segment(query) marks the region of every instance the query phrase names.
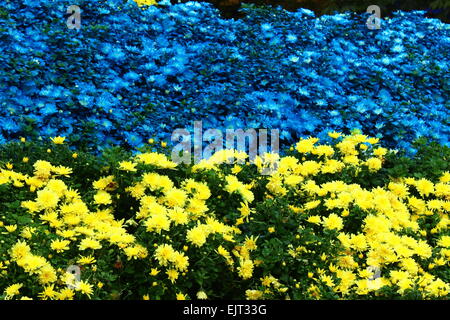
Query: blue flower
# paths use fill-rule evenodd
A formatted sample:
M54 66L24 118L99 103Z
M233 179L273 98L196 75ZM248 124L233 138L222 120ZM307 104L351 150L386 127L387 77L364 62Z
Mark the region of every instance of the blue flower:
M169 137L175 128L188 126L193 120L203 120L205 128L276 128L280 130L282 144L287 144L304 135L323 135L329 129L347 132L357 127L369 135L382 137L389 147L407 147L416 136L424 136L448 145L450 133L448 124L450 101L446 83L449 64L448 51L450 39L446 25L435 19L425 19L420 12L397 12L379 32L369 34L364 22L366 15L336 14L315 18L312 11L301 9L296 12L287 12L275 7L266 11L246 9L247 19L225 21L211 4L196 2L163 6L152 6L143 11L131 0L83 1L82 10L86 28L62 38L68 31L64 23L54 25L65 6L61 0L0 1L0 23L3 27L0 53L0 132L6 140L25 134L30 122L39 135L71 134L98 150L117 143L133 147L140 145L144 136ZM16 69L11 73L11 61Z
M44 108L40 109L40 112L44 115L50 115L58 112L57 108L56 107L54 104L47 103Z
M14 133L18 131L19 131L20 127L19 126L13 119L7 118L3 118L2 120L1 118L2 129L10 133Z

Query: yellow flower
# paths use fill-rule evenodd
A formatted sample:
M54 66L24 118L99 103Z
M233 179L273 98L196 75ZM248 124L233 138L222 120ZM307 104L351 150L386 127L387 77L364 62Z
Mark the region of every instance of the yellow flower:
M378 157L381 157L387 154L387 149L380 147L378 148L373 150L373 154Z
M416 181L415 182L415 186L416 188L422 196L427 196L432 193L434 192L434 184L426 179L421 179Z
M152 216L145 221L145 226L147 227L147 231L151 232L155 231L159 233L163 230L168 231L170 228L170 220L167 215L163 212L154 212Z
M90 298L90 297L93 292L93 285L89 284L89 283L82 280L77 283L76 290L81 292L82 293L86 295Z
M229 261L232 259L230 253L221 245L217 248L216 252L220 255L222 256Z
M77 153L73 153L72 156L73 159L75 159L79 156L78 155Z
M251 213L254 213L255 211L254 209L250 209L248 205L248 203L242 202L241 201L241 206L238 210L240 211L241 215L241 217L247 221Z
M174 264L175 268L181 271L186 271L188 266L189 266L189 261L188 263L189 258L182 253L178 252L174 252L174 253L171 258L171 262Z
M446 183L450 182L450 173L449 171L445 171L440 178L440 182L445 183Z
M209 234L203 225L199 225L189 230L188 229L187 235L186 237L188 241L196 245L196 246L201 247L206 241L207 237Z
M322 223L321 222L321 217L317 215L312 216L308 217L307 221L311 223L318 224Z
M11 233L15 231L16 231L17 227L17 225L15 224L13 225L5 225L4 228L10 233Z
M352 248L356 250L357 251L364 251L367 247L367 242L365 237L364 234L360 234L356 235L352 235L351 240L350 240Z
M140 255L142 248L139 246L132 246L124 249L124 251L128 258L128 260L133 259L138 259Z
M286 177L285 176L284 183L287 185L292 187L297 185L303 181L305 179L302 176L298 175L290 175Z
M31 248L23 241L19 241L11 247L11 257L15 260L19 260L23 258L31 253Z
M445 247L449 248L450 246L450 236L445 236L447 235L443 236L439 239L439 240L437 244L441 247Z
M252 274L253 274L254 264L252 260L248 259L241 259L240 261L240 265L238 268L238 272L239 276L245 280L251 278Z
M54 284L51 285L47 286L46 286L43 291L39 294L39 297L44 300L48 299L52 299L56 297L57 297L58 293L54 290Z
M58 145L60 144L64 144L65 139L67 138L64 137L59 136L51 138L50 139L53 143Z
M231 193L236 192L240 193L244 201L251 203L254 199L254 197L253 193L249 190L251 186L245 185L241 182L235 176L231 175L226 175L225 179L227 183L225 187L225 190L231 194Z
M166 192L173 188L174 185L172 181L171 181L169 177L160 175L156 173L145 173L142 177L142 184L148 187L151 191L156 190L161 188Z
M246 299L249 300L257 300L262 298L263 296L263 292L259 290L253 290L248 289L245 293L246 295Z
M358 153L355 148L355 143L347 139L346 139L335 145L341 151L341 153L347 156L354 156L358 154Z
M199 291L197 294L197 298L200 300L204 300L208 298L206 293L203 291Z
M152 276L156 276L159 272L160 271L156 268L152 268L150 274Z
M430 293L433 296L439 297L443 297L449 294L450 290L450 285L439 279L433 281L426 287L426 291Z
M99 190L94 196L94 201L96 204L103 205L107 205L112 203L112 199L110 194L107 192L103 190Z
M65 251L65 250L69 250L69 247L70 241L66 240L53 240L51 243L51 248L59 253Z
M188 212L180 208L174 208L167 211L168 213L169 218L177 225L183 225L188 223L189 221L189 216Z
M183 207L187 198L187 196L186 192L180 189L179 189L174 188L166 192L165 197L166 195L166 202L168 206L173 207Z
M135 168L137 164L130 161L123 161L119 163L119 170L121 170L131 172L135 172L138 170Z
M162 168L170 168L170 169L174 168L178 165L177 164L171 161L163 154L156 153L154 152L149 152L151 153L146 153L138 154L135 158L137 161L148 165L153 165Z
M251 237L246 236L244 244L244 247L248 249L246 250L252 251L257 249L256 240L257 242L258 237L250 236Z
M55 282L57 279L58 278L56 272L52 266L48 264L44 266L39 270L39 282L42 284L46 284Z
M89 264L93 264L97 261L96 260L93 256L89 255L91 256L81 256L77 261L77 263L84 265Z
M12 298L14 296L19 294L19 289L23 287L23 284L19 283L18 283L11 285L6 288L4 292L5 292L5 299L8 300Z
M57 196L58 198L62 197L67 189L67 187L63 181L61 180L55 179L53 179L48 182L46 188L44 189L54 192Z
M53 172L54 170L55 175L60 176L70 177L68 176L73 172L71 168L66 167L62 166L56 166L58 167L53 167Z
M73 290L69 288L65 288L61 290L60 291L57 295L57 299L62 300L73 300L75 294Z
M242 171L243 168L240 166L236 164L232 169L231 172L236 175L237 174Z
M102 247L99 241L91 238L85 238L80 242L79 249L82 250L88 249L92 249L96 250L97 249L101 249Z
M365 163L371 172L372 171L377 171L382 168L382 163L380 159L376 158L369 158Z
M56 207L58 203L59 199L59 197L57 193L53 191L46 189L37 192L37 197L36 201L39 206L43 209L48 209Z
M175 251L171 245L167 244L161 244L163 245L159 245L155 251L154 255L155 257L158 261L160 265L165 266L166 266L171 259Z
M167 143L165 142L161 142L161 145L164 149L167 145Z
M301 139L295 146L296 150L300 153L307 153L311 152L314 148L314 144L320 139L314 138L310 138L308 139Z
M319 279L328 286L330 287L334 287L335 284L334 283L332 277L324 274L320 276Z
M143 296L143 300L150 300L150 298L148 294L147 294Z
M342 218L337 215L333 213L334 214L331 214L327 217L323 218L323 224L326 229L335 230L339 231L340 230L343 228L343 222Z
M375 138L371 137L373 138L369 138L365 140L366 142L373 145L378 143L379 142L379 138Z
M335 139L339 138L342 134L338 132L332 131L334 132L328 132L328 136L329 136L334 139Z
M315 175L319 173L321 169L321 164L317 162L313 161L304 161L300 168L301 168L300 171L301 174L305 176L310 175Z
M407 185L406 185L402 183L398 183L390 182L388 186L389 190L391 190L393 193L401 198L408 196L409 192Z
M179 272L174 269L170 269L166 271L166 273L168 277L169 280L173 283L178 279L179 273Z
M319 145L313 149L312 153L321 156L330 157L335 153L334 148L328 145Z
M186 295L185 295L181 293L177 293L176 296L176 300L185 300L187 299Z
M29 159L28 157L23 157L22 162L26 163L30 160Z
M317 200L313 201L310 201L304 204L304 209L307 210L311 210L315 208L320 205L321 201L322 200Z
M138 5L140 6L147 5L147 6L159 4L158 3L156 0L135 0Z

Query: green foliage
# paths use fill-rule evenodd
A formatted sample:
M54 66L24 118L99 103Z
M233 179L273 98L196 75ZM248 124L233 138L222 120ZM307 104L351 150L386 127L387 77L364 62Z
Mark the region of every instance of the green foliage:
M408 157L402 151L395 153L390 153L386 158L386 162L384 165L384 180L389 176L396 178L407 177L422 178L426 178L432 181L437 181L441 172L450 171L450 148L428 140L423 138L417 140L413 143L413 147L417 149L417 153L412 157Z

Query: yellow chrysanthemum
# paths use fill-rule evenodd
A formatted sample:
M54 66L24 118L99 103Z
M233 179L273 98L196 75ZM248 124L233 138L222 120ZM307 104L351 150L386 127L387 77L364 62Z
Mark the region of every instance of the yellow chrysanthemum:
M5 292L5 299L8 300L15 296L15 295L19 295L19 291L23 286L23 284L21 283L15 283L17 284L13 284L7 287L4 292Z

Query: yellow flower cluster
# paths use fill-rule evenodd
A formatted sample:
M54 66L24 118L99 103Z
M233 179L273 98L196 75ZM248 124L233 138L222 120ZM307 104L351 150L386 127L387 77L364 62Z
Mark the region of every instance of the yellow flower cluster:
M46 161L39 160L34 163L34 175L30 176L3 169L0 173L0 180L1 184L11 183L16 187L20 188L28 185L35 200L22 201L21 207L37 218L44 224L48 224L56 238L49 243L49 247L57 253L62 253L67 251L77 243L79 251L90 250L98 250L102 248L102 242L119 247L127 256L144 258L147 254L147 250L135 243L135 237L127 232L123 226L123 222L115 220L112 208L90 210L77 191L70 188L59 177L68 177L73 170L60 166L56 167ZM66 275L63 271L59 276L56 270L45 257L33 253L30 247L24 240L19 240L11 248L10 252L11 260L32 277L36 277L41 285L47 285L40 296L44 298L69 298L74 295L65 286L65 279ZM100 189L94 197L94 204L111 204L111 198L105 190L110 185L109 178L94 183L94 188ZM21 236L32 243L36 233L36 228L26 226L21 229ZM90 295L89 284L80 282L80 291ZM60 291L55 290L55 285L60 287ZM15 292L12 288L9 292Z
M11 164L0 171L0 186L26 194L17 210L25 213L30 225L0 221L0 227L6 230L9 260L0 260L0 285L14 265L27 277L9 280L2 289L4 299L29 298L20 294L23 289L34 285L33 298L58 299L99 296L114 282L114 277L89 282L86 278L75 282L65 270L70 265L77 264L95 275L98 268L125 269L131 274L130 267L145 270L146 288L145 299L171 292L172 298L185 299L189 296L181 291L183 280L192 281L199 274L229 272L244 284L243 297L250 299L289 297L321 298L325 290L339 298L382 295L384 290L390 290L400 297L413 291L425 298L448 297L450 286L441 269L448 268L450 255L449 213L450 209L450 172L443 172L438 182L420 178L402 178L390 181L382 186L367 188L353 181L361 173L376 175L381 168L389 151L377 145L379 140L360 134L346 136L333 132L328 135L337 142L333 145L320 145L317 138L302 139L292 148L292 155L281 157L272 153L257 157L252 164L246 162L247 154L233 150L222 150L184 171L164 155L153 152L137 154L130 159L116 163L115 169L96 177L89 190L77 190L71 182L72 169L42 160L27 164L32 169L33 175L16 172ZM215 296L206 285L195 289L199 297ZM260 175L269 167L270 175ZM112 257L107 266L105 256Z
M239 193L244 201L245 202L251 202L254 200L254 196L252 192L250 190L252 186L253 185L246 185L239 181L237 177L233 175L228 175L225 177L226 183L225 190L229 192L230 194L235 192Z
M189 265L189 258L183 253L175 250L171 245L167 244L162 244L157 247L155 251L154 255L160 265L164 267L169 267L166 272L169 280L173 283L177 280L180 272L186 272ZM152 269L151 275L155 276L160 272L156 269Z
M363 135L356 134L345 138L336 144L340 157L330 159L335 153L329 146L315 145L319 139L313 138L301 140L295 147L296 151L304 155L316 155L319 160L307 160L300 162L296 157L286 157L281 159L278 170L270 177L267 187L270 194L284 196L291 192L295 195L307 200L301 207L291 206L292 211L308 215L307 221L312 224L321 225L326 229L339 231L343 229L345 219L349 219L349 213L358 210L366 213L361 226L362 232L353 234L339 233L337 237L344 247L338 266L333 266L333 273L340 282L337 286L330 276L323 274L317 279L345 296L355 292L359 295L365 295L386 285L395 285L400 295L408 289L418 290L425 297L439 297L449 295L450 285L442 280L433 276L420 266L420 262L431 258L433 249L425 240L418 240L408 235L412 232L421 234L423 238L427 235L427 230L421 230L418 220L425 216L435 216L438 220L430 231L433 235L440 232L448 232L450 204L450 194L449 173L445 172L438 183L434 184L426 179L405 178L395 182L390 182L387 188L378 188L367 190L356 184L348 184L341 181L334 181L318 184L313 178L321 174L342 172L345 168L353 166L357 172L364 166L373 172L380 169L387 150L380 147L372 149L372 153L368 154L368 147L360 148L365 143L370 145L379 142ZM443 236L438 242L442 248L436 248L433 261L427 268L431 269L435 266L448 266L450 255L448 247L448 236ZM391 270L382 272L383 276L374 281L369 280L372 274L364 269L359 271L365 265ZM417 191L419 197L414 196L412 191ZM330 134L334 139L341 136ZM365 155L368 160L361 160Z

